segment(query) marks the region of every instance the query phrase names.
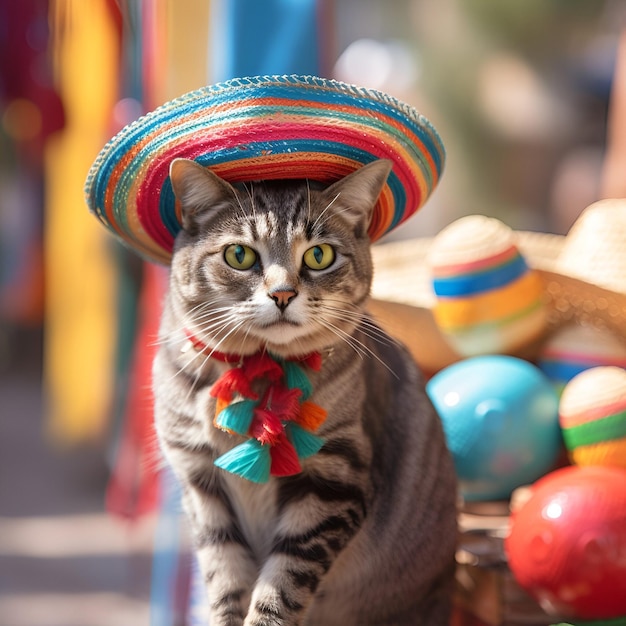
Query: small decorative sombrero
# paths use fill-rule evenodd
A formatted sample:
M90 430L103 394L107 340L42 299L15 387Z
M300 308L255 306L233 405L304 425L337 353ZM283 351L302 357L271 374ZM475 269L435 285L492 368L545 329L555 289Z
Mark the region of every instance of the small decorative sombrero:
M407 219L425 202L440 178L445 156L441 139L431 124L413 108L384 93L322 78L291 75L237 79L191 92L165 104L126 127L105 146L90 169L85 188L89 209L115 234L147 259L167 264L171 256L174 239L180 228L180 218L168 174L170 161L179 157L194 159L229 182L304 178L323 183L331 183L379 157L393 161L392 171L378 201L369 231L372 241L376 240Z
M509 231L509 236L502 239L508 244L493 248L501 240L495 237L491 222L496 220L482 216L470 216L476 219L462 218L445 229L436 237L394 242L374 247L375 275L371 310L387 330L410 346L414 356L426 371L433 373L467 355L458 343L448 339L462 333L489 351L497 342L486 340L491 332L500 343L500 351L536 360L547 339L570 323L607 331L614 342L626 344L626 199L609 199L596 202L585 209L566 236L542 233ZM521 321L534 321L538 311L537 288L541 291L546 323L521 328ZM453 227L456 245L448 245L450 237L444 231ZM507 333L515 328L519 342L514 346ZM460 226L472 226L460 233ZM465 240L477 237L474 244ZM537 287L533 273L540 281ZM483 241L487 235L491 243Z

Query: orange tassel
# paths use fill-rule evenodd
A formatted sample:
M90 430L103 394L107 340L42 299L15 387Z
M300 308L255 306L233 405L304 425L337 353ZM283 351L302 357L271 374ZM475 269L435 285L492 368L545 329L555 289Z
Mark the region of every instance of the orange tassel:
M318 405L309 401L302 402L299 418L295 422L306 430L311 432L315 431L323 424L327 417L327 411Z
M229 406L230 402L223 398L217 398L216 403L215 412L213 420L213 425L217 428L222 429L217 423L217 418L223 409Z
M228 401L222 398L217 398L216 403L216 407L215 414L216 416L225 408L230 404Z

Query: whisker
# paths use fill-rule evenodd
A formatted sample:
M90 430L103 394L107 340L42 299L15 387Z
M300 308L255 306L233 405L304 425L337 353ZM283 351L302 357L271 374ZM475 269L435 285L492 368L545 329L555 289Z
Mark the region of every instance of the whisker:
M318 216L313 224L311 229L314 230L317 226L319 221L332 206L340 196L339 192L322 211Z
M245 220L247 218L247 214L244 208L238 193L235 194L237 203L239 208L241 217ZM245 189L245 185L244 183L244 187Z
M336 319L347 322L358 324L366 335L372 339L384 345L399 345L399 342L378 326L372 317L356 305L339 299L335 299L329 298L318 304L318 308ZM335 306L330 303L336 303L342 306Z
M190 324L200 329L203 329L207 323L212 323L216 321L219 321L230 315L234 312L232 307L225 307L221 310L215 310L198 317L195 317Z
M243 348L246 344L253 326L249 325L244 334L241 340L240 344L242 347L239 352L243 352Z
M362 359L366 356L367 352L363 349L362 344L351 335L327 320L320 319L316 322L325 328L330 331L352 348L358 356Z
M192 315L197 311L206 308L212 307L218 300L218 297L210 300L203 300L193 307L186 312L187 315Z
M251 182L249 183L250 187L248 189L248 185L244 182L243 186L247 194L250 201L251 208L253 217L256 219L256 208L254 200L253 191L253 183Z
M190 323L186 323L179 327L170 330L161 337L149 344L153 346L168 345L175 347L177 345L184 345L188 340L187 332L191 329L197 329L199 332L193 334L210 334L212 330L222 325L227 320L232 313L231 309L225 307L223 311L220 315L208 315L202 316L207 319L197 318L193 319Z
M186 403L195 391L197 383L199 382L202 371L211 358L214 353L219 351L221 345L230 335L238 330L247 321L243 320L239 320L213 348L208 352L194 352L193 356L179 371L176 375L182 372L192 364L196 357L203 355L205 357L201 363L196 368L196 372L193 383L190 386L184 401Z
M324 305L323 310L327 312L329 316L341 321L358 324L362 333L371 339L382 345L399 345L398 341L387 333L376 324L373 320L362 313L356 313Z
M307 199L307 222L308 224L311 220L311 195L310 184L308 179L306 179Z
M220 351L219 349L224 342L234 333L238 331L248 320L239 320L226 334L223 338L218 341L217 343L207 355L207 360L211 358L214 353Z
M320 225L320 226L324 225L327 221L333 217L342 215L344 213L350 212L352 208L348 207L338 210L335 211L331 214L327 215L323 221ZM321 216L321 214L316 221L317 224L317 222Z
M337 337L341 339L347 344L362 358L369 355L375 359L397 379L400 377L394 372L392 368L385 363L372 349L352 335L348 333L331 322L323 318L317 318L316 322L334 333Z

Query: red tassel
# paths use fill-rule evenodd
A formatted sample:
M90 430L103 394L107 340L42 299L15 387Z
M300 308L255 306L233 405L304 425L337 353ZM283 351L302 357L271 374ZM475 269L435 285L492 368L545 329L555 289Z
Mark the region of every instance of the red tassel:
M277 414L282 421L292 421L297 419L300 413L300 400L302 393L299 388L289 389L282 385L276 385L270 388L266 394L262 404L271 409L273 413Z
M315 371L320 371L322 364L322 355L318 352L314 352L297 359L311 369Z
M279 417L274 411L267 409L256 409L254 415L252 423L248 432L250 436L257 439L261 444L268 445L275 445L279 440L283 432L283 425Z
M266 378L269 382L274 383L281 379L283 372L282 367L266 353L258 353L244 358L243 369L250 380L255 380L262 377Z
M234 394L237 393L246 398L255 400L259 397L252 389L248 378L240 368L233 368L224 373L214 384L210 392L212 396L227 402L231 402Z
M301 466L295 449L289 441L283 432L277 444L272 447L270 451L271 457L271 464L270 473L274 476L290 476L301 472Z

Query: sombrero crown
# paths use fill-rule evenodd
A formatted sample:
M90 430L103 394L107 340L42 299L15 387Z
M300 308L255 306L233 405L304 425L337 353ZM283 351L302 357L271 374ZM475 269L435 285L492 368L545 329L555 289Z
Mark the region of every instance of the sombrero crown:
M168 175L170 161L178 157L194 159L231 183L266 179L305 178L323 183L331 183L379 157L393 161L393 169L378 201L369 231L372 241L378 239L412 215L426 200L439 180L445 156L441 139L431 124L413 108L384 93L321 78L297 76L267 76L232 80L191 92L165 104L126 127L105 146L90 169L85 188L89 208L116 235L149 260L166 263L170 260L175 236L180 229L180 217Z

